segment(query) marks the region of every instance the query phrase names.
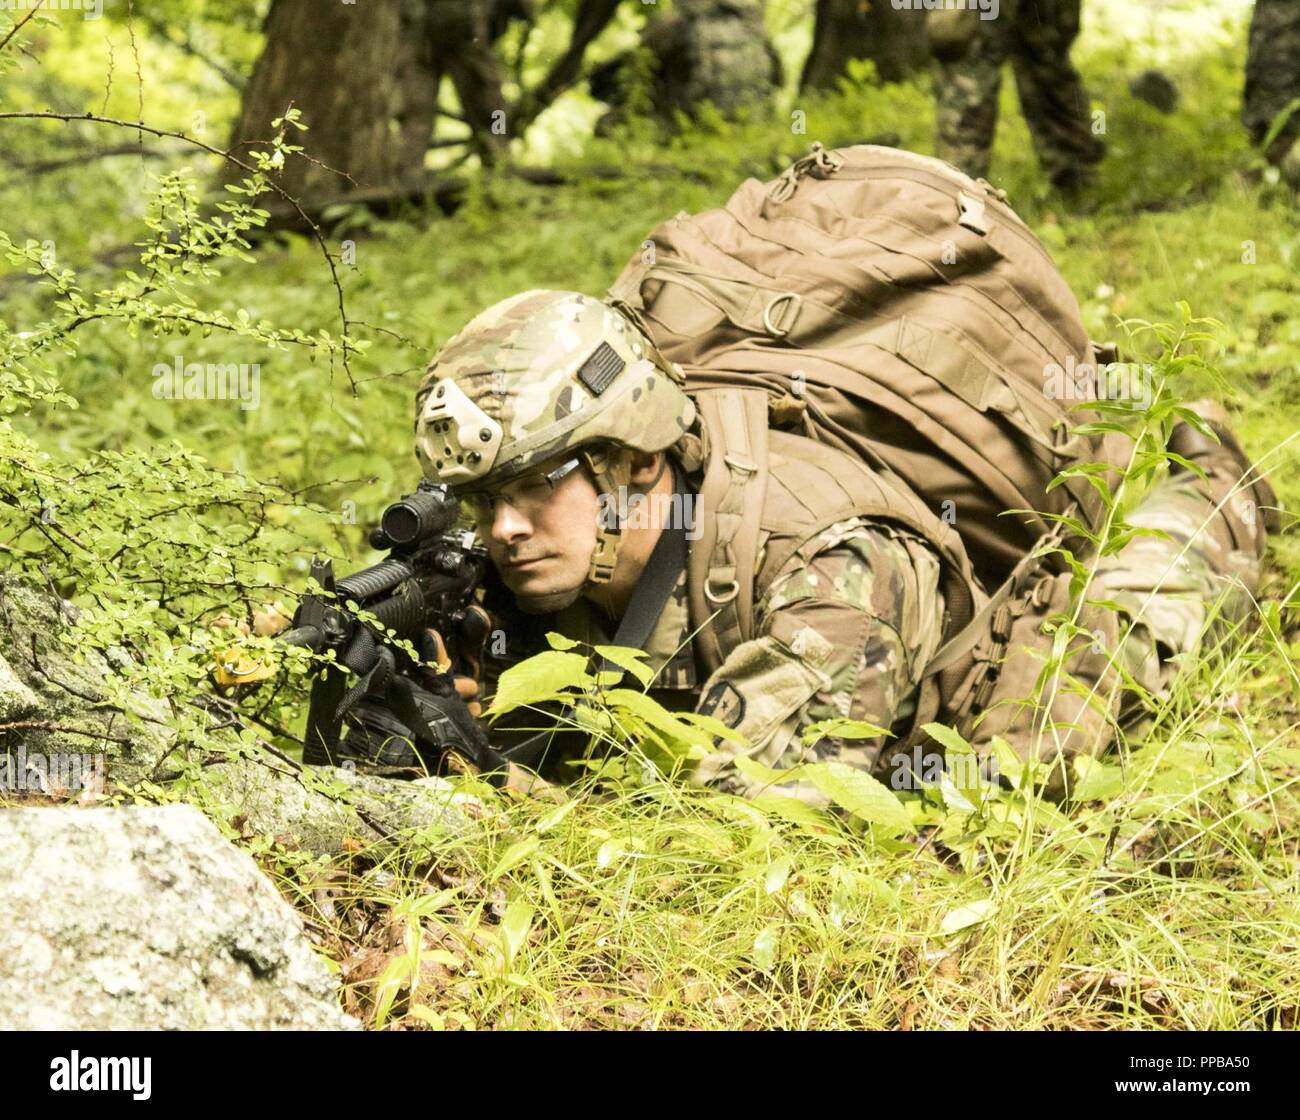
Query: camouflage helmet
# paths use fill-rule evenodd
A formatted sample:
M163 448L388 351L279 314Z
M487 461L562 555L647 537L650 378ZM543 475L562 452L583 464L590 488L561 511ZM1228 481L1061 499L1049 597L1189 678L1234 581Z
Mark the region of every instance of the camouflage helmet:
M622 531L622 501L618 499L631 471L625 458L606 453L609 445L649 452L665 451L682 439L695 420L696 408L683 389L684 377L631 321L609 304L574 292L532 289L498 303L479 314L445 345L426 370L417 395L416 452L427 478L453 486L497 486L566 450L573 450L590 468L604 507L587 578L588 584L603 584L613 576ZM577 598L582 588L525 605L525 609L555 610Z
M595 444L613 444L648 452L664 451L677 442L693 423L696 409L681 387L682 375L627 318L606 303L574 292L530 290L507 299L480 313L444 346L427 368L417 395L416 451L425 475L453 486L502 483L565 450Z

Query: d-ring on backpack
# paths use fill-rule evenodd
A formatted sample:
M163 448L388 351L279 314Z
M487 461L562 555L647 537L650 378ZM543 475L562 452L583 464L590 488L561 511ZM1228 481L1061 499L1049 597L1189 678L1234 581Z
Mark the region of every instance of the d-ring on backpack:
M1054 523L1029 511L1099 517L1101 499L1082 478L1048 491L1055 474L1074 462L1123 462L1125 440L1072 433L1070 426L1090 417L1070 405L1092 397L1097 353L1082 325L1077 302L1040 243L993 189L938 160L875 145L826 150L818 145L773 182L746 181L722 208L661 223L608 293L682 371L708 427L711 449L700 498L717 516L703 588L716 615L712 632L744 639L752 627L756 516L765 492L765 449L774 430L792 432L847 452L903 493L914 494L936 524L955 527L968 557L945 557L967 577L943 588L949 603L948 639L922 685L917 723L936 717L954 723L980 749L999 733L1028 755L1034 714L1014 701L1030 695L1051 639L1041 624L1069 602L1068 577L1035 555ZM1069 729L1067 751L1098 748L1108 717L1107 705L1067 692L1052 702L1051 718ZM1087 693L1109 670L1103 648L1115 628L1104 612L1085 609L1079 621L1104 637L1069 667ZM996 588L990 602L969 578L973 570L983 588Z

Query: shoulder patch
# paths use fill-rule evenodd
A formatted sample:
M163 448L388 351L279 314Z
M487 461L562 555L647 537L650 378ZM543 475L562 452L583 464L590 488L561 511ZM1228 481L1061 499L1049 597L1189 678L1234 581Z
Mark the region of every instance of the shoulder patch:
M744 695L729 681L720 681L711 687L698 706L698 713L713 716L728 726L734 728L743 721L746 705Z
M598 396L605 391L627 363L607 342L602 342L577 371L577 377L592 393Z

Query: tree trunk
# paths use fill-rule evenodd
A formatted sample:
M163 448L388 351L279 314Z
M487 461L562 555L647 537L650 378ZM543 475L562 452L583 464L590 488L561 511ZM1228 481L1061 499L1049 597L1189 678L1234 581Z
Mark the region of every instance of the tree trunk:
M271 121L282 116L291 104L300 110L308 132L289 131L289 142L302 145L308 158L289 159L280 181L286 192L309 201L344 194L354 186L327 168L350 175L356 188L397 187L420 173L433 126L437 88L422 11L395 0L321 4L311 0L275 0L265 23L265 44L248 84L230 146L236 156L273 136ZM227 165L225 181L242 176Z
M814 42L801 77L801 89L834 89L838 78L843 74L850 59L871 59L875 64L882 81L900 81L910 73L927 65L929 60L924 10L895 9L889 0L817 0Z

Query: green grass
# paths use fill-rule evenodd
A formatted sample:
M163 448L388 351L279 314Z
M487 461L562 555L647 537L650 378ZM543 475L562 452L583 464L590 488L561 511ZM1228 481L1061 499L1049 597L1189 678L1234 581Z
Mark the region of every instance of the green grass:
M497 1027L1138 1028L1257 1029L1295 1025L1299 994L1295 827L1300 754L1284 715L1264 721L1254 706L1277 686L1268 676L1286 657L1264 636L1215 667L1213 690L1187 685L1173 699L1156 734L1125 763L1093 770L1101 798L1063 814L1039 801L1005 795L981 815L948 813L938 835L889 841L842 820L802 826L745 802L658 782L624 794L580 791L567 813L543 801L508 804L482 791L482 829L467 840L418 839L374 867L361 852L347 869L330 868L335 908L328 921L306 891L302 897L331 953L342 960L349 1007L368 1018L388 976L391 1022ZM300 867L290 892L319 881Z

